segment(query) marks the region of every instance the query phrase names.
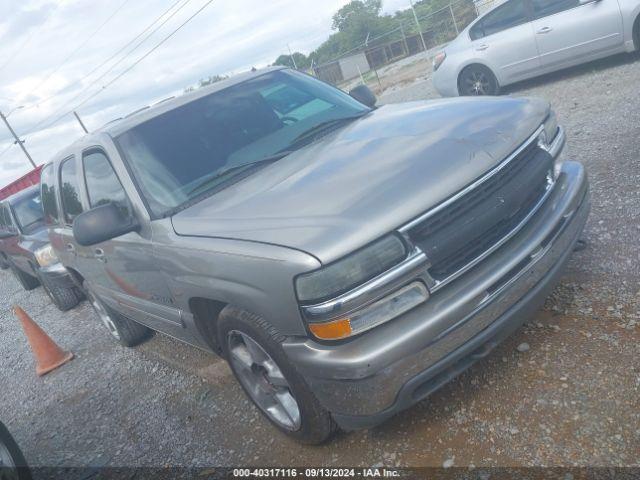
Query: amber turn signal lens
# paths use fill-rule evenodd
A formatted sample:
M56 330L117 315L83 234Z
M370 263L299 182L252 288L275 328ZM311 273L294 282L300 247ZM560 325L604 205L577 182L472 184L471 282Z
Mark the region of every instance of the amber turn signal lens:
M349 319L341 319L325 323L310 323L309 328L311 331L317 338L327 340L336 340L348 337L352 334L351 324Z

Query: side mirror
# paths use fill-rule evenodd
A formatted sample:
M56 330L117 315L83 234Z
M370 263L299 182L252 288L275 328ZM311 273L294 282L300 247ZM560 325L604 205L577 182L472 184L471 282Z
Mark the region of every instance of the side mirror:
M377 100L375 95L368 86L364 85L360 85L350 90L349 95L356 100L361 103L371 108L375 107Z
M91 246L123 235L138 230L140 226L133 216L128 215L124 213L122 208L113 203L109 203L95 208L81 214L76 217L73 223L73 232L75 240L79 245L86 246Z

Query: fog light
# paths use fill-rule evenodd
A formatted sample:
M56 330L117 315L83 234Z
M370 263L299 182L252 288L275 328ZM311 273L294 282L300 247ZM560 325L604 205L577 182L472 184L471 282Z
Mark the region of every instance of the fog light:
M309 327L312 333L318 338L326 340L337 340L361 333L393 319L414 308L428 299L429 295L427 288L420 282L415 282L409 285L361 310L354 313L347 318L321 323L310 323Z

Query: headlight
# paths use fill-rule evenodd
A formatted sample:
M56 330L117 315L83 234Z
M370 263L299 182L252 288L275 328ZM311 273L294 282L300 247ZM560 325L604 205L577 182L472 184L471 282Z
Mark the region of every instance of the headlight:
M552 110L549 115L545 121L543 126L544 128L540 135L538 139L538 143L541 148L548 151L558 132L559 127L556 115Z
M554 111L551 111L547 119L544 124L544 128L545 134L549 144L551 144L555 138L558 132L559 126L557 116Z
M433 60L433 71L437 71L446 58L446 53L443 51L436 54Z
M362 309L340 318L326 322L309 323L309 330L318 338L324 340L338 340L359 334L394 319L423 303L429 298L428 290L419 280L405 287Z
M402 261L406 256L405 245L398 236L391 234L360 250L340 260L313 272L298 276L296 280L296 290L299 301L306 304L316 304L346 292L372 279L388 270Z
M58 258L53 249L51 245L46 246L39 249L35 252L35 256L37 261L41 267L47 267L53 264L58 262Z
M558 121L555 112L551 111L544 124L544 129L539 137L538 143L541 148L555 155L554 175L556 179L561 171L560 151L556 152L551 152L551 148L553 143L560 131Z

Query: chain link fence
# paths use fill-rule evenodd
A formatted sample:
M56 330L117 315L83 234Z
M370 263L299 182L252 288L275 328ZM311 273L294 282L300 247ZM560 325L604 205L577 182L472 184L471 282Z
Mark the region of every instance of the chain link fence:
M423 16L416 15L415 22L404 21L395 29L376 37L328 62L311 67L315 76L334 85L340 85L358 78L364 81L365 76L372 73L377 76L377 70L405 58L424 52L428 52L451 41L481 14L504 0L457 0L439 10Z

